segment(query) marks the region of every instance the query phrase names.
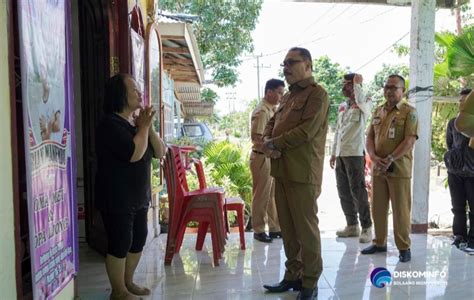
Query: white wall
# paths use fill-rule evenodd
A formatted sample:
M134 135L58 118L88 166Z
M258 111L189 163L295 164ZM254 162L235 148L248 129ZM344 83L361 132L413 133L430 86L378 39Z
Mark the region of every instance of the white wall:
M0 1L0 40L3 41L0 45L0 78L0 180L0 264L1 268L0 277L0 290L2 299L16 299L15 255L14 224L12 169L11 136L11 119L10 96L8 65L8 57L7 32L7 1Z

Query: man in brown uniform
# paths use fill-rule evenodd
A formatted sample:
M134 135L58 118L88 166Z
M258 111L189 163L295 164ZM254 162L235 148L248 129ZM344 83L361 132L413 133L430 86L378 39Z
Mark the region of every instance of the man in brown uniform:
M469 146L474 149L474 140L472 139L474 136L474 94L472 91L467 97L465 101L460 105L460 112L458 116L455 121L455 126L457 130L463 133L471 138Z
M266 82L264 99L259 103L252 113L251 120L251 129L252 151L250 158L250 169L252 173L253 185L252 216L252 222L254 234L254 239L267 243L272 242L272 238L281 238L281 234L276 209L274 197L274 186L273 179L270 174L270 157L266 157L263 148L263 133L266 125L273 115L284 93L285 83L281 80L275 79L271 79ZM265 232L265 225L267 219L269 230L269 236Z
M411 186L412 164L413 159L412 152L413 146L418 136L418 122L416 109L402 100L405 89L405 80L400 75L389 75L384 88L384 95L386 102L375 109L370 127L369 127L366 145L367 151L370 156L373 166L373 192L372 213L375 230L375 238L372 245L362 250L361 254L372 254L378 252L386 252L387 228L389 200L392 206L395 243L400 253L399 258L401 263L411 261L410 243L411 243L409 235L411 227Z
M322 174L324 161L324 150L328 124L328 111L329 105L327 92L315 82L312 76L312 62L311 55L307 49L294 47L289 51L283 63L285 79L290 84L289 91L282 99L282 103L273 117L268 123L264 133L265 146L268 150L279 151L282 156L273 156L271 163L271 174L275 179L276 184L275 195L277 210L281 228L285 253L287 258L284 279L276 285L263 285L270 292L282 292L290 289L301 290L296 299L315 299L318 293L317 284L322 271L322 266L320 235L318 224L316 200L321 193Z

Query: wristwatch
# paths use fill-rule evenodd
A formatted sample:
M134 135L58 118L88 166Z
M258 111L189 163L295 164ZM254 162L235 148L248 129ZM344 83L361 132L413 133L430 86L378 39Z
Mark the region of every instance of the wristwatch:
M392 163L394 160L395 160L392 154L390 154L387 156L388 160L389 158Z

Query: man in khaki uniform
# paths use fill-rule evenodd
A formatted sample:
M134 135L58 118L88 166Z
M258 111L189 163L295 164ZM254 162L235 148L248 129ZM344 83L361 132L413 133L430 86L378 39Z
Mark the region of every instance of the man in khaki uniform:
M375 238L372 245L362 250L361 254L372 254L378 252L386 252L387 228L389 201L391 202L393 214L393 222L395 242L400 253L399 258L401 263L411 261L410 243L411 217L411 186L412 164L413 159L412 152L413 146L418 136L418 121L416 109L402 100L405 89L405 80L400 75L389 75L384 88L384 95L386 102L375 109L372 121L368 131L366 147L372 161L373 169L373 194L372 213L375 230Z
M272 242L272 238L281 238L280 228L274 198L274 188L273 179L270 174L270 158L265 156L263 145L263 133L266 125L273 115L284 93L285 83L281 80L275 79L271 79L266 83L264 99L259 103L252 113L251 120L251 129L252 151L250 158L250 169L252 173L253 185L252 216L252 222L254 234L254 239L267 243ZM267 219L268 220L269 232L269 236L265 232L265 224Z
M474 149L474 94L472 91L467 97L465 101L460 105L460 112L458 116L455 121L455 126L457 130L463 133L471 138L469 146Z
M283 63L285 78L289 85L289 92L283 97L281 105L273 117L268 123L264 133L264 145L268 152L272 151L271 174L276 180L275 197L286 257L286 272L282 281L274 285L263 285L270 292L282 292L290 289L301 290L296 299L315 299L318 293L317 284L322 271L321 245L317 214L318 207L316 201L321 191L322 174L324 161L324 150L328 124L328 112L329 104L327 92L315 82L312 76L312 58L308 50L296 47L289 50Z

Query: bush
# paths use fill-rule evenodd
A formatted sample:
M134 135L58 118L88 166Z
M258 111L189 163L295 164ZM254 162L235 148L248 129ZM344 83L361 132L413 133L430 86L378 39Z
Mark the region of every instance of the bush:
M446 130L447 124L449 120L455 117L457 113L458 109L458 104L454 103L434 103L433 107L432 120L432 154L434 158L439 162L443 161L444 154L447 150L446 141Z
M205 171L208 181L208 185L220 186L225 189L227 197L232 197L239 196L246 202L246 211L249 212L252 199L252 179L247 157L247 151L241 146L224 141L210 143L205 147L203 151Z

